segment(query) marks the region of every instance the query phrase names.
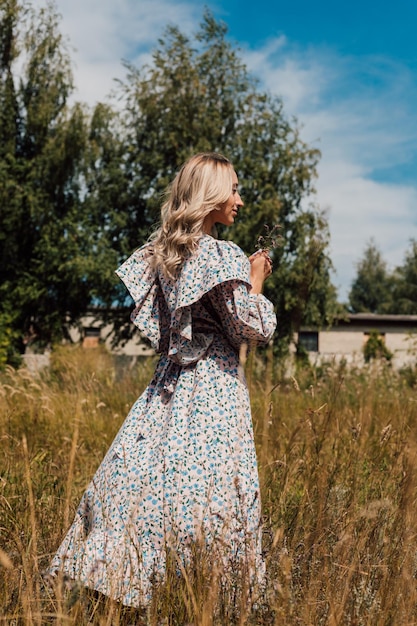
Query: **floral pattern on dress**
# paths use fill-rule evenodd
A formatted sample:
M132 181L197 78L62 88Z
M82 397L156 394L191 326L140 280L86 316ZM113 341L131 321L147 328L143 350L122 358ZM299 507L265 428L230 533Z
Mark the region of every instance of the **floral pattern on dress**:
M167 546L187 560L188 545L202 537L209 545L220 544L222 554L251 558L256 567L261 567L259 483L248 392L239 367L239 350L242 343L266 343L275 330L276 320L272 305L263 295L250 295L250 264L243 252L231 242L218 241L207 235L201 238L197 252L185 262L177 280L170 280L149 265L150 244L136 251L117 271L135 301L132 319L161 355L151 382L133 406L81 500L75 519L51 564L51 572L61 571L69 577L131 606L139 606L148 600L152 581L163 579Z

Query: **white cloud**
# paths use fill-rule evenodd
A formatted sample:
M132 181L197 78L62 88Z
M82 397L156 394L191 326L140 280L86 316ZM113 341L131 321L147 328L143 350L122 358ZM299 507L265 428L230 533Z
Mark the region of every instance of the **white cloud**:
M403 260L405 250L413 233L413 225L417 203L417 189L410 186L378 183L349 171L345 162L328 165L324 163L321 167L322 174L319 179L318 188L318 195L321 205L330 207L329 220L331 235L331 255L337 271L337 283L340 287L340 295L344 299L355 274L355 265L362 255L366 245L373 237L391 269L400 264Z
M114 79L124 77L122 59L141 64L149 60L151 49L162 36L168 24L180 25L183 32L193 32L201 18L201 8L188 2L164 0L71 0L56 0L56 6L62 18L60 25L61 31L69 40L76 78L77 98L92 105L108 96L114 85ZM37 8L45 6L47 0L33 0L33 5Z
M322 153L317 184L318 200L321 206L328 209L332 257L337 272L336 281L341 299L346 299L350 285L355 275L355 264L361 257L366 244L373 237L388 263L392 268L401 263L417 222L417 184L393 184L372 180L375 170L386 170L416 158L417 120L412 104L417 97L415 81L406 68L382 58L342 58L330 50L290 48L292 45L280 46L279 55L271 54L271 42L262 50L245 50L246 63L270 92L282 97L287 115L296 115L302 126L302 138L320 149Z

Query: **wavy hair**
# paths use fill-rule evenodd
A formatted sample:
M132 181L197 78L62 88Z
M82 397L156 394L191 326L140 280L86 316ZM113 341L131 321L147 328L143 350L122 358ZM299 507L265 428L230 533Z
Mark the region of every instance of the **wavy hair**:
M193 254L204 231L204 219L214 210L219 210L221 205L227 201L230 196L232 187L233 166L229 160L221 154L213 152L195 154L181 168L166 192L166 199L161 208L161 225L150 239L152 250L151 262L154 267L160 267L165 274L174 279L178 270L186 259Z

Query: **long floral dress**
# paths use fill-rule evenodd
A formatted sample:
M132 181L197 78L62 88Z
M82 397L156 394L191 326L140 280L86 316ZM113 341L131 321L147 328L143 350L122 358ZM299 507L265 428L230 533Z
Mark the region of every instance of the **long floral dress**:
M250 295L250 264L243 252L234 244L204 235L194 256L186 261L177 280L171 280L149 266L150 244L136 251L117 271L136 303L131 319L161 355L152 381L135 403L81 500L75 519L52 562L51 572L62 571L65 575L130 606L141 606L149 596L151 583L163 577L167 547L186 559L187 546L203 537L207 545L221 544L221 553L235 559L249 557L255 561L260 558L260 505L258 477L248 392L239 364L239 348L244 343L266 343L277 325L272 305L263 295Z

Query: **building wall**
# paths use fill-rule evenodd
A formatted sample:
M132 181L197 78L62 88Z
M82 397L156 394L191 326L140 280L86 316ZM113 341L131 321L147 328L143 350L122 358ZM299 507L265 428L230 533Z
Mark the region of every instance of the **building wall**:
M344 359L349 363L361 365L364 361L363 356L363 347L367 340L372 328L365 326L361 328L350 328L342 327L319 331L319 335L318 344L319 348L318 353L310 353L310 358L313 362L317 362L335 359L338 361ZM397 368L410 364L414 364L417 359L417 334L411 334L400 329L387 326L378 329L378 332L384 336L385 343L387 347L393 354L392 365Z
M117 354L121 354L134 357L141 356L149 356L155 353L153 349L148 346L142 339L139 330L135 331L132 338L122 346L112 347L112 340L113 336L112 329L112 325L100 326L94 316L85 316L82 320L82 328L90 330L97 329L98 333L97 336L85 336L84 332L78 328L74 327L69 330L70 338L72 342L77 343L82 342L83 347L88 348L92 348L96 346L100 343L104 343L109 350Z
M325 331L319 331L319 352L322 354L332 354L336 353L347 354L357 352L361 353L364 342L364 336L363 332L345 331L338 329Z

